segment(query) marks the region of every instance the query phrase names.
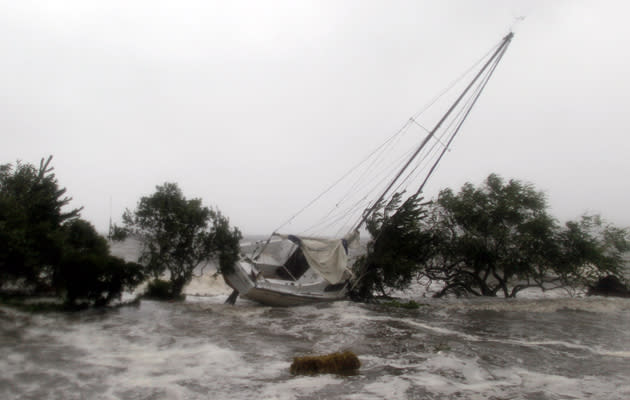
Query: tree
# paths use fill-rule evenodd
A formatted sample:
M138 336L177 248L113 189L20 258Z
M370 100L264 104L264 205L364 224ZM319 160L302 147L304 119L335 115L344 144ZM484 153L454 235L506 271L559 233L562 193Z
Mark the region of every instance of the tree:
M85 301L88 305L101 306L107 305L113 300L121 297L123 290L132 290L145 279L143 266L135 263L129 263L117 257L111 256L109 252L109 246L105 238L97 233L92 224L82 219L76 219L62 226L65 246L62 259L54 274L53 281L53 286L64 293L66 304L74 307L78 301Z
M516 180L506 182L496 174L491 174L479 189L467 182L456 195L451 189L442 190L433 205L425 229L433 231L436 247L435 254L426 265L421 275L444 283L444 288L436 295L441 296L448 293L493 296L515 297L519 291L529 287L538 287L544 290L562 287L574 287L585 284L591 277L606 274L619 274L622 264L621 253L628 249L628 231L604 224L599 217L585 216L578 222L570 222L562 229L547 212L547 205L544 194L535 190L533 186Z
M14 166L10 164L0 165L0 277L3 282L20 282L24 285L46 286L53 272L54 267L60 262L62 255L62 238L58 229L66 222L78 218L81 208L64 211L64 207L71 201L70 197L65 196L66 188L60 188L50 163L52 155L46 161L42 159L38 170L33 165L17 162Z
M368 244L366 254L355 261L354 266L354 272L357 280L351 295L356 300L369 300L376 291L386 298L392 290L401 290L407 288L413 280L421 271L427 260L431 257L433 246L433 235L428 231L422 228L422 222L426 215L426 203L422 203L422 198L412 197L402 203L402 193L398 193L386 204L380 204L375 211L366 222L366 227L372 238Z
M623 255L630 251L629 230L617 227L605 221L598 215L584 215L577 221L570 221L566 223L564 228L558 236L559 244L563 250L561 260L557 263L556 274L559 280L567 287L590 287L602 278L609 277L616 278L620 283L624 281L624 267L625 261Z
M195 269L205 264L213 257L218 258L220 271L224 272L232 268L239 256L239 242L242 237L238 228L230 228L228 219L218 211L203 206L200 199L186 199L176 183L167 183L156 187L156 192L150 196L142 197L134 211L126 210L123 216L123 227L115 227L116 239L120 240L129 235L139 238L143 247L138 261L146 266L154 280L153 286L158 287L155 282L168 270L170 285L168 297L179 298L184 287L192 279Z
M140 265L126 262L110 255L107 241L98 234L90 223L79 218L80 208L64 210L72 198L65 196L66 188L60 188L50 163L53 157L41 160L39 170L30 164L0 164L0 286L8 284L14 288L29 289L36 294L55 292L64 298L67 305L74 306L80 301L102 307L121 295L123 288L132 289L143 279Z

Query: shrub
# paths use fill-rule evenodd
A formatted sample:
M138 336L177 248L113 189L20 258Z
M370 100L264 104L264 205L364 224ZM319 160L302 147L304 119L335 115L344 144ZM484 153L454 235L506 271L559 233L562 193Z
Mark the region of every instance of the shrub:
M241 233L237 228L230 228L228 219L218 211L203 206L200 199L186 199L176 183L167 183L156 187L156 192L150 196L142 197L134 211L126 210L123 216L124 227L114 227L115 240L120 240L131 234L140 240L143 247L138 261L144 265L155 279L160 279L167 271L171 286L167 291L162 283L155 283L156 297L170 293L166 298L175 298L179 297L185 285L189 283L193 276L193 272L199 267L203 268L212 258L217 258L221 272L229 271L239 258Z
M183 295L174 288L172 283L173 282L159 279L155 279L150 281L145 292L144 297L149 299L158 300L182 300L186 297Z
M352 351L345 351L319 356L306 356L294 358L290 368L290 372L295 375L300 374L305 374L310 375L314 374L329 373L338 374L351 373L359 369L361 365L359 358Z

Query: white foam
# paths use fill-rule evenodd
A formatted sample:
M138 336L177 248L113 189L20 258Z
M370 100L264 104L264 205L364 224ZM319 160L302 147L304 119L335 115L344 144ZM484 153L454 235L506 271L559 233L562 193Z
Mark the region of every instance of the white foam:
M576 378L571 378L552 374L535 372L519 368L512 368L511 373L517 374L522 380L522 387L530 393L538 392L542 392L549 396L572 398L578 399L589 398L596 394L598 398L617 399L627 399L630 394L629 386L613 379L602 379L601 377L583 376Z
M408 378L400 377L386 377L365 385L360 393L353 394L342 397L346 399L368 400L395 399L407 399L408 397L407 393L411 386Z
M223 294L204 297L189 296L187 302L173 303L143 302L140 307L69 315L52 313L34 315L2 311L1 321L21 330L21 342L34 345L35 350L15 350L10 346L0 346L0 375L2 379L16 381L8 397L36 397L38 388L52 381L51 396L58 397L81 390L95 398L112 399L129 398L212 399L252 398L285 400L298 398L399 399L428 397L477 399L496 398L577 398L620 399L630 397L630 384L622 373L604 371L601 376L576 376L563 372L567 362L584 362L586 366L576 365L576 370L589 374L600 373L588 369L588 361L601 362L603 356L623 368L630 354L622 341L592 346L587 343L598 339L563 332L554 328L529 338L521 336L521 331L502 331L498 336L465 320L460 323L453 319L472 310L491 310L508 315L508 324L521 313L548 313L563 309L605 309L623 318L619 329L621 333L628 320L624 311L630 304L624 299L560 299L555 307L549 299L533 300L429 301L430 306L417 311L398 310L389 314L381 308L347 302L282 309L270 308L239 300L236 307L223 305ZM288 372L291 358L311 351L319 354L350 348L357 344L362 365L359 375L349 378L326 375L314 377L293 377ZM494 352L496 342L510 346L514 356L513 364L507 367L473 351ZM560 361L561 367L538 366L533 358L541 351ZM37 356L59 353L60 360L39 364ZM455 349L435 352L435 341L446 340ZM569 323L581 315L595 321L597 314L570 313ZM365 332L392 334L382 339L369 336ZM566 314L560 312L558 322L567 323ZM543 316L551 325L555 320L553 314ZM426 345L404 347L409 343L423 341ZM492 315L493 324L501 320L501 314ZM615 320L616 316L605 315L603 321Z
M427 324L421 323L415 321L407 320L405 323L446 336L457 336L466 340L476 342L484 341L485 342L491 342L521 346L534 347L548 346L551 347L559 347L593 353L594 354L615 356L618 357L628 357L630 352L622 351L611 351L605 350L600 347L594 347L578 343L558 340L548 340L530 341L522 339L509 339L494 338L486 336L482 336L472 335L449 329L431 326Z
M601 355L606 356L618 357L623 358L630 358L630 351L615 351L599 350L595 349L595 353L596 352Z
M191 281L184 289L183 293L189 295L206 295L215 296L220 295L227 296L233 291L225 282L221 274L216 274L216 270L212 269L204 272L201 276L195 276Z
M168 341L158 335L149 341L143 341L136 343L113 332L108 335L99 334L99 328L94 326L80 326L77 330L65 333L60 340L85 352L91 370L103 370L104 382L108 389L103 398L115 399L125 397L125 390L145 390L158 388L169 398L182 398L189 397L188 382L195 382L217 398L230 398L236 388L247 386L254 375L257 379L273 377L288 367L288 363L270 362L262 369L248 363L241 352L213 343L182 337L172 337ZM116 374L111 371L122 370Z
M507 379L499 379L489 371L479 366L477 360L472 358L459 358L451 354L437 353L423 364L421 371L409 378L414 385L432 393L439 393L450 397L454 395L461 398L463 393L467 394L463 398L477 399L488 398L494 396L500 397L504 392L504 388L513 385L516 381L511 377Z
M341 382L341 378L330 375L319 375L321 376L303 377L292 377L286 380L267 385L255 394L253 398L268 400L292 400L301 397L315 395L321 390L327 386L337 384Z

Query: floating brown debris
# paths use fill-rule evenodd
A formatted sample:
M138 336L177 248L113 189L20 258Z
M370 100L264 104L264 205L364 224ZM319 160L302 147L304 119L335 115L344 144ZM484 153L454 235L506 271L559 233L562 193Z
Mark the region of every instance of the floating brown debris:
M352 351L345 351L319 356L311 356L295 357L290 368L291 374L315 374L328 373L341 374L354 372L360 368L361 364L357 356Z

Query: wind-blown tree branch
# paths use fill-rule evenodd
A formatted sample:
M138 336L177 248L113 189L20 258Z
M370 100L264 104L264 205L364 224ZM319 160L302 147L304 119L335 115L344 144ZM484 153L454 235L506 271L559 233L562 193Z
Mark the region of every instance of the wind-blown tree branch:
M238 259L241 234L237 228L230 228L228 219L218 211L203 206L200 199L186 199L176 183L167 183L156 187L156 192L150 196L142 197L134 211L126 210L123 216L123 227L116 227L116 239L121 239L130 234L138 238L143 245L139 262L145 265L156 281L167 271L170 281L167 296L173 298L180 297L184 286L190 282L196 269L202 268L214 257L218 258L220 271L230 270Z
M569 288L583 285L595 275L618 274L622 265L621 253L628 248L627 231L605 224L597 217L585 217L579 222L570 222L562 229L547 212L547 204L544 194L535 190L533 186L513 179L506 183L497 174L491 174L481 187L477 188L467 182L456 195L451 189L442 190L433 206L425 229L430 229L435 236L436 254L425 266L423 275L433 280L443 281L444 287L436 296L442 296L448 293L493 296L515 297L519 291L529 287L538 287L544 290L562 287Z
M433 235L422 228L422 221L426 215L426 204L422 202L422 198L411 197L402 203L402 193L398 193L386 204L382 203L366 222L366 227L372 238L367 247L367 253L354 262L354 273L357 280L350 296L357 300L370 300L376 292L385 297L393 290L401 290L407 288L420 271L426 261L431 257L433 246Z
M64 208L73 200L66 196L66 188L60 188L50 163L53 156L42 159L38 170L31 164L24 164L18 161L15 165L9 164L0 165L0 282L20 281L25 285L48 286L55 265L60 262L62 255L59 230L61 225L78 217L82 208L75 208L65 212Z
M48 295L55 293L64 298L67 306L75 307L80 302L88 305L103 306L120 296L124 289L132 290L143 278L140 265L126 262L110 255L107 241L99 235L90 223L79 218L81 208L65 209L72 199L66 195L66 188L60 188L51 165L51 156L41 160L38 170L33 165L20 163L0 165L0 287L5 286L15 290Z
M583 215L580 220L567 222L558 239L560 245L563 250L561 262L557 263L556 273L565 287L571 288L576 286L581 288L591 286L600 279L607 276L615 276L619 281L624 282L624 267L625 261L623 255L630 250L629 231L615 226L605 221L598 215Z
M126 262L122 259L110 255L109 245L104 237L98 234L92 224L81 219L75 219L63 225L62 229L65 249L60 265L56 268L53 277L53 285L59 290L64 290L66 303L71 306L82 300L98 307L107 305L113 300L119 298L124 290L131 291L145 279L144 268L140 264Z

